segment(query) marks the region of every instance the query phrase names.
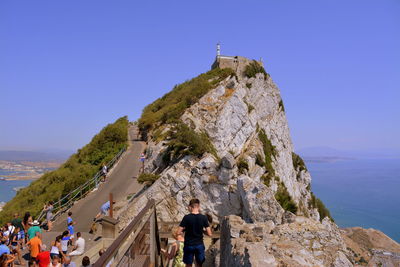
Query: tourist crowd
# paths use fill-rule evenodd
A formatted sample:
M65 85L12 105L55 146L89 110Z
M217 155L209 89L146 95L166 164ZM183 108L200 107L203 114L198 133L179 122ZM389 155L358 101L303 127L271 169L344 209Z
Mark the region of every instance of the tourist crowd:
M22 218L15 212L13 219L0 228L0 267L12 267L17 265L21 266L44 267L77 267L78 265L72 260L74 256L79 256L83 254L85 249L85 241L80 232L75 233L74 228L75 222L70 211L68 214L66 229L61 235L57 236L48 244L44 244L43 239L43 231L50 231L52 226L51 223L52 217L53 203L49 202L45 207L46 217L46 222L41 225L38 221L33 219L28 211ZM88 257L84 257L82 261L82 266L90 266L90 261ZM50 236L55 233L47 233Z

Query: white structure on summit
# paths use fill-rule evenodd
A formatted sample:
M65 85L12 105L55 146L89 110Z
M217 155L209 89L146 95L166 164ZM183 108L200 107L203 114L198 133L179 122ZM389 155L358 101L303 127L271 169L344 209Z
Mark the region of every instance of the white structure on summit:
M221 50L220 43L217 43L216 48L216 57L214 62L211 67L211 69L219 68L222 69L226 68L230 68L234 70L238 73L242 73L246 65L247 65L253 61L247 58L238 56L229 56L221 55ZM255 62L259 63L262 67L264 65L263 64L262 60L258 61Z

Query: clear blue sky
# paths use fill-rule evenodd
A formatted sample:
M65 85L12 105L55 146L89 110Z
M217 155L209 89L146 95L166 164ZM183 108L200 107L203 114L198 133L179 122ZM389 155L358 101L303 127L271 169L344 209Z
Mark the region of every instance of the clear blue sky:
M400 0L312 1L90 1L27 1L2 0L0 6L0 149L33 149L44 148L77 149L89 141L103 126L121 116L128 115L132 121L138 118L144 106L167 92L175 85L208 70L215 56L215 43L222 42L222 53L264 59L266 68L281 90L295 147L328 146L340 149L400 148Z

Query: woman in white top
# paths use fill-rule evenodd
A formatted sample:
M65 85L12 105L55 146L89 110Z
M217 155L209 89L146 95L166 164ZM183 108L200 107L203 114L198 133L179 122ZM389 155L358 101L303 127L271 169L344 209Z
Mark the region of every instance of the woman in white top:
M63 254L62 256L61 242L60 242L62 237L61 235L59 236L57 236L55 240L51 244L51 248L50 255L52 259L54 256L58 256L58 257L62 258Z
M68 232L67 230L63 232L62 237L60 242L61 244L61 249L62 253L67 254L68 246L68 244L70 240L69 230Z

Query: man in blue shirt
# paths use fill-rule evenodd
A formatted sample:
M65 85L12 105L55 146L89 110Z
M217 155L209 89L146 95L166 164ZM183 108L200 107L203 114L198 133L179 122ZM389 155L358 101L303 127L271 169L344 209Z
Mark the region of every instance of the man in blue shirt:
M68 213L67 222L67 226L69 226L71 222L74 224L76 223L74 222L73 221L73 220L71 216L72 216L72 212L70 210Z
M68 229L70 236L71 242L73 242L74 238L74 229L73 222L70 222L67 228L68 228Z
M109 214L110 206L110 201L108 201L104 203L101 207L100 211L96 216L94 219L94 221L95 221L101 217L103 214L103 216L107 216ZM113 201L113 204L115 204L115 201Z
M4 238L3 238L0 243L0 256L2 256L4 254L10 254L10 250L9 249L5 244L7 240Z

